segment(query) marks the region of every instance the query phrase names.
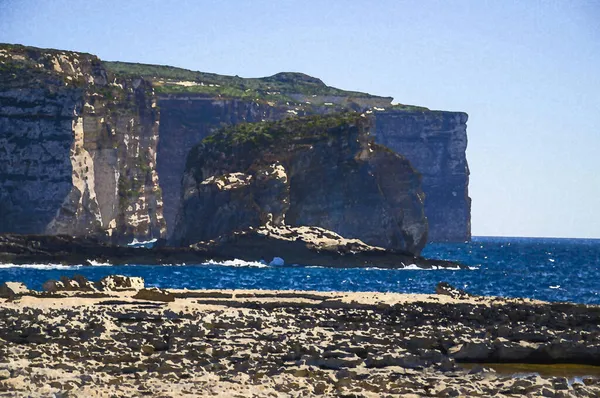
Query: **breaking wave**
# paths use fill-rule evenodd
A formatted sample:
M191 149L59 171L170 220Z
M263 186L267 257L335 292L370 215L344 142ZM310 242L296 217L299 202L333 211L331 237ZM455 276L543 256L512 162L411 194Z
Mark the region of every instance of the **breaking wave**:
M251 261L247 261L236 259L232 260L220 261L212 261L202 264L205 265L213 265L233 267L246 267L265 268L269 266L261 262Z
M3 264L0 264L0 268L23 268L27 269L48 270L73 270L80 269L84 265L72 265L54 264L48 263L50 264L18 264L7 263Z

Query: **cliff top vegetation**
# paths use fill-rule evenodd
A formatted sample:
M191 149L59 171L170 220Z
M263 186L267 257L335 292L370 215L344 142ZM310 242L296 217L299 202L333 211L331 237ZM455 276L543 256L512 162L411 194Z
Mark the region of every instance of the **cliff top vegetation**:
M195 169L194 173L201 173L202 165L206 162L226 162L228 168L246 169L254 159L261 158L266 161L279 153L286 152L288 147L292 149L313 145L318 141L324 140L347 131L353 126L363 126L372 122L361 113L349 111L324 115L315 115L299 117L296 116L277 121L269 121L254 123L244 123L221 129L214 134L205 138L201 143L192 148L188 155L186 169ZM196 175L197 179L201 179L201 175Z
M204 144L222 148L250 143L257 145L262 144L268 145L281 140L300 140L310 138L323 138L334 129L342 129L352 125L357 125L364 116L356 112L343 112L324 115L315 115L299 117L292 117L276 121L269 121L254 123L243 123L222 129L202 141Z
M328 96L342 96L374 98L378 97L366 93L342 90L325 85L321 80L301 73L291 72L278 73L272 76L260 78L244 78L237 76L231 76L195 71L169 66L122 62L110 62L105 61L104 65L110 70L119 75L137 76L153 80L157 85L158 92L169 93L211 93L228 90L246 97L283 94L298 94Z
M43 49L15 44L0 44L0 55L5 55L0 61L0 72L6 75L11 80L27 81L32 80L30 74L48 74L52 72L54 59L69 59L75 57L81 57L96 65L103 65L112 75L122 78L141 78L150 81L158 94L184 94L203 95L210 97L236 98L292 107L301 111L317 106L326 108L330 111L341 111L347 109L358 110L372 108L376 111L389 110L418 111L428 111L428 108L399 104L392 105L392 98L373 95L367 93L344 90L329 86L319 79L302 73L294 72L281 72L269 77L255 78L246 78L195 71L170 66L123 62L102 61L92 54L52 49ZM38 68L41 55L45 68Z

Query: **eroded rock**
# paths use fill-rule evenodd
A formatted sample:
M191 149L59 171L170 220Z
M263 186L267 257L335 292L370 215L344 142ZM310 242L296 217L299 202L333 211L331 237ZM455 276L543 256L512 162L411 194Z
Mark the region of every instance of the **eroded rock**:
M179 295L175 303L151 303L147 293L165 295L160 290L144 289L139 300L131 300L131 293L107 291L112 297L93 299L94 305L84 306L85 301L40 295L36 300L0 303L0 392L10 391L13 396L45 396L68 393L74 396L86 397L95 395L136 396L143 394L154 396L268 396L329 394L333 396L558 396L592 397L600 394L598 378L586 378L579 384L561 377L529 376L515 378L480 367L470 371L460 369L461 361L489 362L498 360L498 352L504 351L504 359L530 360L521 355L521 347L537 348L536 353L552 347L555 360L561 362L589 363L591 357L584 353L600 346L597 330L600 314L597 306L553 305L522 300L456 299L422 295L417 297L394 294L362 293L238 292L194 291ZM521 340L510 340L494 336L498 324L519 314L527 314L519 323L522 330L537 329L538 334L520 334ZM553 338L541 341L539 334Z
M457 288L453 286L446 282L441 282L436 285L436 294L446 295L450 296L454 298L464 298L471 297L473 296L463 290Z
M12 299L16 297L14 296L26 294L30 291L23 283L17 282L4 282L0 287L0 298L4 298Z
M110 275L101 279L97 284L100 290L116 291L123 290L137 290L144 289L144 282L143 278L139 277L131 277L120 275Z
M424 197L420 184L420 176L405 158L374 142L370 136L373 120L356 112L261 123L251 126L232 127L212 135L191 151L183 180L182 205L172 241L176 244L188 245L201 241L207 241L251 227L257 228L271 222L276 226L282 225L319 227L332 231L349 239L359 239L367 244L418 255L427 241L427 223L423 206Z
M176 299L174 295L167 291L156 288L149 288L147 289L142 289L137 292L133 297L134 298L142 300L156 301L167 302L172 302Z

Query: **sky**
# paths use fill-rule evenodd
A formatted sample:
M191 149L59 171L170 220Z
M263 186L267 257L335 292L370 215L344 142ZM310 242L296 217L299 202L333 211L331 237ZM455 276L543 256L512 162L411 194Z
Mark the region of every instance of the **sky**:
M350 0L254 1L146 1L0 0L0 42L87 52L98 55L101 59L172 65L195 70L248 77L268 76L281 71L297 71L318 77L330 86L394 97L396 102L425 106L431 109L462 111L469 113L467 156L471 172L472 235L570 237L600 238L600 1L582 1L485 1L383 0L370 2Z

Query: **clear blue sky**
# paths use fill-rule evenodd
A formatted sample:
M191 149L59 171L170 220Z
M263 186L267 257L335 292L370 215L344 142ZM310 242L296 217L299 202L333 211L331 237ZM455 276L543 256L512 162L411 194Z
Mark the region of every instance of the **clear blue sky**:
M472 224L474 235L600 237L600 2L596 1L340 1L152 1L68 1L0 0L0 42L5 42L89 52L104 59L173 65L197 70L250 77L267 76L280 71L300 71L318 77L332 86L394 97L397 102L427 106L432 109L465 111L470 115L468 126L469 141L468 156L471 170Z

